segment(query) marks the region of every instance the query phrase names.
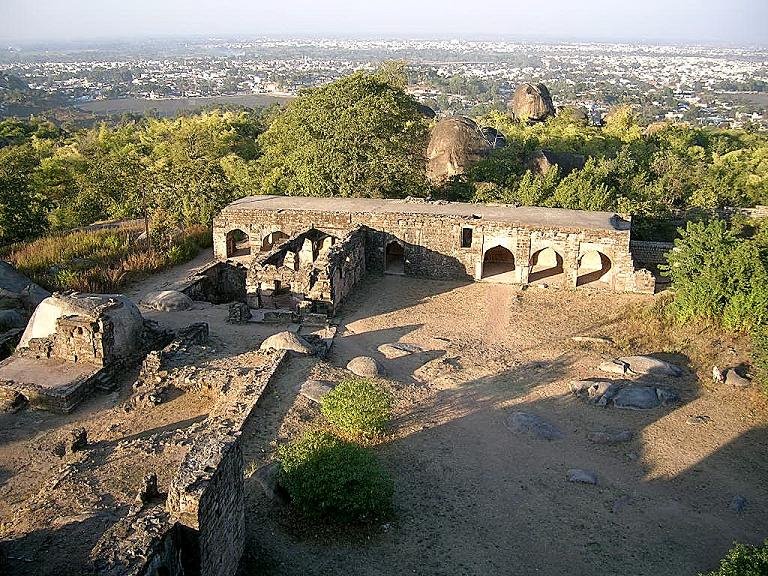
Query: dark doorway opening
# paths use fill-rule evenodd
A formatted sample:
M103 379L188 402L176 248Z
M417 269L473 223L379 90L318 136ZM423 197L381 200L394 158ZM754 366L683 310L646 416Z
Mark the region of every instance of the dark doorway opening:
M262 243L260 250L262 252L267 252L273 249L277 245L290 237L281 231L272 232L263 238Z
M392 241L387 244L385 254L385 272L389 274L405 274L405 253L403 245L396 241Z
M250 239L247 233L239 229L234 229L227 233L226 239L227 257L233 257L246 256L251 254L251 248Z

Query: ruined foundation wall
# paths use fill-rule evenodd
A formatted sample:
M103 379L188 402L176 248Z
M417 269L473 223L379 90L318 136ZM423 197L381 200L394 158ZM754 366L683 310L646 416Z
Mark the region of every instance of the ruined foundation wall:
M247 297L250 307L260 308L259 296L280 290L289 291L302 312L333 315L345 298L364 275L366 264L366 230L358 225L340 240L333 234L315 229L305 230L270 251L255 257L248 272L246 283Z
M174 285L172 289L182 292L194 300L203 301L219 304L245 300L246 287L246 269L242 264L223 261L212 264L199 270L192 276Z
M340 238L359 225L368 229L365 249L368 269L375 271L385 271L386 246L396 240L404 249L404 274L439 279L481 279L484 255L488 249L498 245L506 247L514 254L516 282L528 283L528 271L536 251L550 246L562 256L565 273L563 283L565 287L576 288L580 259L588 252L596 250L610 259L611 269L604 282L595 283L595 288L631 292L653 292L653 283L644 272L636 270L629 248L630 228L612 230L561 226L553 227L520 225L454 215L386 212L339 212L312 210L262 210L230 206L214 220L214 250L218 258L226 256L226 234L233 229L243 229L255 238L278 230L292 236L312 227ZM471 229L471 244L463 248L464 229Z
M241 383L229 389L213 408L205 422L194 430L194 440L171 483L165 507L159 506L139 508L102 536L91 556L98 574L106 576L155 576L161 568L170 576L195 573L205 576L235 576L243 550L245 535L243 462L239 436L264 391L286 358L286 351L258 352L268 358L266 364L249 370L253 373Z

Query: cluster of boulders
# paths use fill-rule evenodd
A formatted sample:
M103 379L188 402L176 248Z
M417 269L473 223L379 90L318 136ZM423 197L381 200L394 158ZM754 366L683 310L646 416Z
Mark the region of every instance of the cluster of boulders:
M620 409L637 410L648 410L677 403L680 399L678 392L659 380L669 378L677 378L683 375L683 370L675 364L650 356L637 355L618 358L604 362L597 368L602 371L623 376L623 379L610 380L599 378L571 381L570 390L579 397L587 399L596 405L606 407L610 405ZM633 380L634 377L641 377L641 380Z
M435 185L442 185L454 177L465 174L473 166L488 155L492 150L506 146L507 142L506 136L493 127L480 127L471 119L464 116L455 116L440 119L432 129L427 150L427 177ZM566 114L579 122L587 123L589 118L586 110L580 107L570 106L556 112L550 92L544 84L526 83L518 87L508 105L508 114L515 120L530 123L542 122L558 113ZM583 156L543 149L534 151L524 159L525 166L536 174L543 174L556 165L563 175L584 167L586 160Z

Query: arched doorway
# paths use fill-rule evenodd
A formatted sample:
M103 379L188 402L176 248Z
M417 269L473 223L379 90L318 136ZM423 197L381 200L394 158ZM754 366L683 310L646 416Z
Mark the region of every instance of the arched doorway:
M389 274L404 274L405 254L404 247L400 242L393 240L387 244L385 252L385 272Z
M610 272L612 265L610 259L604 254L596 250L591 250L580 256L576 286L581 286L592 283L600 283L606 285L610 283Z
M492 278L497 281L503 281L510 282L514 280L513 275L515 268L515 261L514 256L511 251L502 246L494 246L485 252L481 278Z
M235 229L228 232L226 236L226 247L227 257L237 257L251 255L251 250L250 239L247 233L239 229Z
M562 275L564 271L563 266L563 257L551 247L548 247L537 251L532 255L530 263L529 280L530 283L540 281L545 279L556 280L558 276Z
M267 252L273 249L276 245L289 238L289 236L281 231L274 231L269 234L263 238L261 246L259 251Z

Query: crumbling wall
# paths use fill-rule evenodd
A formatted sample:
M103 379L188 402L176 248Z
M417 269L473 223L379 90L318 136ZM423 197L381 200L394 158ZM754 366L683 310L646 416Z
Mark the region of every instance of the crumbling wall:
M671 251L674 247L674 243L670 242L640 241L632 240L630 244L630 248L634 261L640 264L652 265L667 264L667 253Z
M289 306L302 314L316 313L330 315L334 314L341 302L362 277L365 270L365 251L366 233L362 227L355 227L340 240L335 236L313 229L307 230L293 237L268 253L255 258L248 273L246 284L248 304L254 308L268 307L282 293L289 297Z
M210 265L196 271L193 275L181 282L174 284L172 288L187 295L193 300L210 302L216 304L220 304L246 300L246 279L247 269L242 264L229 261L222 261Z
M240 367L204 422L195 429L193 442L172 480L164 507L146 506L136 509L101 537L91 555L93 565L98 574L106 576L155 576L161 567L168 576L196 574L203 576L235 576L245 541L243 460L239 437L265 389L286 357L286 351L260 351L252 353L265 361L256 367Z

